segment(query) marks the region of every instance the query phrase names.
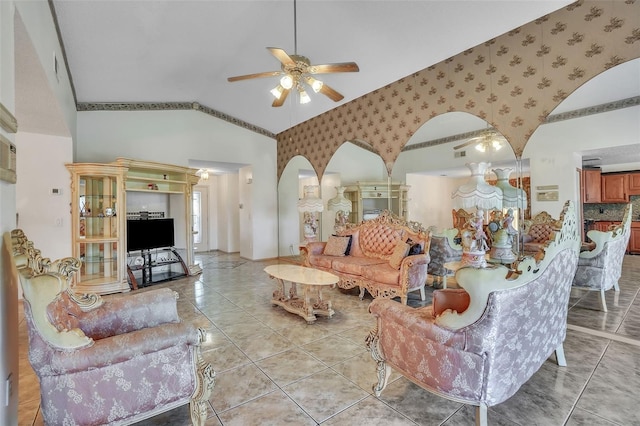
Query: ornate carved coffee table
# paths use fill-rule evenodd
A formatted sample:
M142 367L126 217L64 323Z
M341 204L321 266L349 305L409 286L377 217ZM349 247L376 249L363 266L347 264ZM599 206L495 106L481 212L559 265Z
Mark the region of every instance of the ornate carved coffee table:
M276 289L273 293L272 304L283 307L286 311L302 316L309 324L316 320L316 315L322 315L330 317L335 313L331 306L331 301L323 299L322 290L324 286L334 288L339 278L331 273L297 265L285 264L269 265L263 270L278 282ZM302 287L302 298L298 296L297 289L298 284ZM291 283L288 294L286 293L285 284L286 280Z

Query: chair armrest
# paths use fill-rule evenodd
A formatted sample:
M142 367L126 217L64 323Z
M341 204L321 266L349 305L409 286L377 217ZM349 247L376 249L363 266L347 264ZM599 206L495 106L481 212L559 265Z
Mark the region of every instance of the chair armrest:
M326 243L327 242L319 242L315 241L317 242L311 242L307 243L306 247L309 255L318 255L323 253Z
M98 308L82 315L79 319L80 327L86 335L96 340L102 339L107 337L130 332L167 323L175 323L180 321L177 310L177 293L170 289L166 288L137 293L104 297L104 304Z
M428 265L430 261L430 257L428 253L423 253L415 255L407 256L402 260L400 270L400 287L406 289L414 289L419 287L426 282L428 272Z
M58 273L64 276L68 279L72 278L73 274L77 272L81 267L82 263L79 259L72 257L65 257L54 261L45 266L45 272L53 272Z
M377 318L379 332L384 334L384 329L391 324L396 324L406 329L413 334L418 335L424 338L446 345L454 340L459 341L462 334L458 332L441 327L434 322L433 310L431 305L420 308L415 308L387 299L374 299L369 306L369 312Z
M59 375L73 373L102 368L123 362L133 358L156 352L173 346L184 345L199 346L203 339L204 332L188 323L174 323L135 331L95 341L93 345L83 349L72 351L56 351L52 354L50 367L43 375Z

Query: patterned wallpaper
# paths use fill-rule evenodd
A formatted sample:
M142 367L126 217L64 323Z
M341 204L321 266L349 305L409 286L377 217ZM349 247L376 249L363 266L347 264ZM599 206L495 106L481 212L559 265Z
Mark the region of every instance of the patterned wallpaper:
M430 119L442 113L458 111L468 112L486 120L506 137L517 156L521 156L527 141L555 107L580 86L603 71L640 56L640 2L636 0L586 1L581 0L557 11L354 100L291 128L277 135L278 180L291 157L302 155L308 159L321 179L327 165L336 150L346 141L365 141L382 157L390 176L394 164L403 147L418 128Z

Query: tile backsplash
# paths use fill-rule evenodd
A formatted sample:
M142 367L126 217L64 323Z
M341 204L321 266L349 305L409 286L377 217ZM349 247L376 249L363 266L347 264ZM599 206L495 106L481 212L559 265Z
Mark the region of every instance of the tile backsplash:
M624 203L596 203L592 204L583 204L583 215L585 219L609 221L618 221L622 220L623 215L626 204ZM630 196L630 198L632 205L632 220L636 221L640 220L640 195Z

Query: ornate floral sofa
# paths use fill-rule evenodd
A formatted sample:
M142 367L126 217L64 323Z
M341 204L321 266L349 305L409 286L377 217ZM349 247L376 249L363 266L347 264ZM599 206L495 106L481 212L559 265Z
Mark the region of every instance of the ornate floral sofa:
M154 290L132 294L102 297L78 296L69 290L70 279L80 262L69 262L67 257L61 261L49 262L18 229L3 236L3 258L9 270L11 281L22 286L25 316L29 338L29 361L39 379L43 420L49 425L120 425L134 423L190 402L192 424L204 426L207 415L207 401L211 396L215 374L210 364L203 361L200 355L200 345L205 336L204 331L181 321L177 312L177 293L169 289ZM54 271L50 265L68 265Z
M562 224L561 221L555 219L545 211L542 211L534 216L530 219L524 221L524 233L522 239L524 252L530 254L537 253L549 239L553 233L559 229Z
M526 257L512 271L502 265L481 268L465 267L456 272L456 281L469 294L465 301L459 299L456 308L441 307L442 313L436 316L433 304L418 309L385 300L374 300L368 308L376 318L377 325L367 338L366 343L377 366L378 381L373 390L378 397L385 388L391 367L422 388L448 399L477 406L475 424L486 425L488 408L509 399L542 366L550 355L555 352L557 364L566 365L563 348L571 284L578 262L580 235L573 202L567 202L562 215L562 227L542 249L543 256L538 259ZM434 290L458 297L462 290Z
M416 222L407 222L388 211L384 211L377 218L366 220L340 233L338 237L332 236L328 242L310 242L301 251L304 261L304 265L333 273L340 278L338 286L344 289L359 287L361 300L364 296L365 289L375 298L389 298L400 297L402 304L406 304L409 292L420 290L421 298L425 300L425 287L429 257L430 233ZM343 248L341 252L330 251L339 238L350 240L350 248L347 255Z
M591 230L586 234L595 244L595 248L580 253L577 270L573 282L573 286L580 289L600 292L602 308L604 312L608 311L604 292L614 287L615 292L620 292L618 281L621 275L622 264L630 236L631 230L632 204L630 203L626 206L622 222L608 231L604 232L596 230Z

